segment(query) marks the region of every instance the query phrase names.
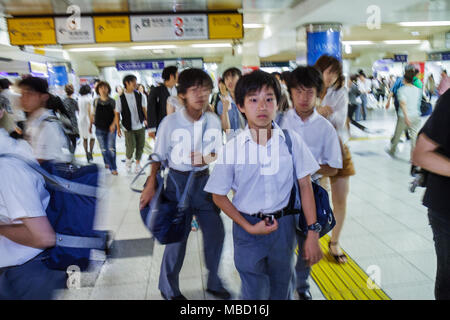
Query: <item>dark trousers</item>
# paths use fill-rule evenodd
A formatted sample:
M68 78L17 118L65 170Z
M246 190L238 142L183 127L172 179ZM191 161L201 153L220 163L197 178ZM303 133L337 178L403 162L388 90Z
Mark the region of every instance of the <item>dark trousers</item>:
M225 233L223 224L220 214L220 209L212 202L212 195L203 191L205 185L210 175L196 176L188 193L188 199L189 207L187 210L187 216L185 230L185 237L181 242L173 243L166 245L161 265L159 281L159 289L167 297L175 297L181 294L179 286L179 276L184 260L187 242L191 229L191 223L193 214L197 217L200 228L203 234L203 241L205 264L208 271L207 289L218 291L223 291L224 288L221 280L218 275L219 264L222 252ZM175 172L171 170L169 175L172 175L178 186L175 186L171 178L167 179L167 186L163 194L170 200L176 202L176 187L182 193L187 181L187 175Z
M66 271L53 270L48 268L44 261L45 252L21 265L0 269L0 300L48 300L53 298L54 291L58 289L63 289L66 287L67 275Z
M437 270L435 284L435 296L436 300L450 300L450 212L437 212L429 209L428 214L430 224L432 229L437 259Z

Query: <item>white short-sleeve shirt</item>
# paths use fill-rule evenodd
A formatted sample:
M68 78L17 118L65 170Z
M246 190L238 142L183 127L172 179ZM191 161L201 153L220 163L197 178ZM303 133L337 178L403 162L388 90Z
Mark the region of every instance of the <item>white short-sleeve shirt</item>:
M42 108L33 113L28 119L26 123L25 135L29 144L30 144L33 150L34 157L37 159L48 160L54 160L64 162L70 161L71 157L68 147L68 142L66 137L60 124L56 122L49 121L45 121L46 118L51 117L55 117L55 114L50 110Z
M177 96L169 96L166 103L171 105L175 108L175 112L178 112L184 108L184 106L179 100Z
M238 211L246 214L265 213L272 213L282 209L288 204L294 177L293 171L295 166L297 180L316 172L320 168L303 139L293 131L289 130L292 143L292 156L285 141L285 135L278 125L274 124L271 137L265 146L257 144L253 139L248 127L225 145L219 153L217 161L204 190L212 194L227 195L231 189L234 193L232 202Z
M44 186L44 179L37 173L22 161L10 158L0 157L0 224L17 224L22 223L19 219L46 216L46 209L50 199L49 194ZM38 255L42 250L18 244L0 235L0 268L23 264ZM33 156L31 148L26 141L17 141L9 137L5 130L0 129L0 150L3 152L17 154L32 161L36 161Z
M162 120L157 133L154 152L161 156L161 160L167 160L170 168L180 171L198 171L206 169L209 166L199 167L193 167L191 163L191 152L201 152L204 156L213 153L217 153L218 149L222 146L222 134L221 123L219 119L214 113L208 112L204 112L200 119L194 122L189 119L186 113L186 109L184 108L178 112L168 115Z
M143 128L144 126L142 122L140 122L137 106L136 98L134 92L130 93L124 92L125 97L131 114L131 118L132 130L139 130ZM119 96L116 101L116 112L121 113L122 109L121 100L120 96ZM147 100L145 95L140 93L139 94L141 95L142 99L142 106L138 106L141 107L147 107Z
M336 131L329 121L319 114L316 110L304 122L294 109L290 109L283 118L280 128L289 129L299 134L307 145L319 165L328 165L333 168L340 169L342 168L342 153L338 137Z
M350 136L346 123L348 115L348 95L347 88L343 87L337 90L331 87L332 88L328 88L326 95L320 104L323 106L330 106L334 112L326 119L329 120L336 130L339 137L344 144L349 140Z

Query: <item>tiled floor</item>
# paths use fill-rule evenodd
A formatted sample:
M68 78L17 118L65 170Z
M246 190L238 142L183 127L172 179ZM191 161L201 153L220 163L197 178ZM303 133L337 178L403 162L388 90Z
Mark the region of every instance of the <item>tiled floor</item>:
M364 124L377 134L369 134L352 127L351 131L353 139L349 142L357 174L351 178L346 221L340 242L345 251L369 274L374 267L379 271L381 288L393 299L434 299L434 280L436 269L436 260L431 232L427 218L427 209L420 204L424 189L418 188L414 194L409 191L410 176L409 153L409 143L400 144L398 158L392 159L384 151L394 130L395 118L394 111L374 110ZM105 175L105 183L109 189L109 193L100 209L97 225L100 229L106 229L115 231L115 249L112 259L108 259L91 280L82 282L82 288L58 292L58 299L161 299L158 287L159 270L164 247L152 241L149 233L142 224L138 209L139 195L129 190L132 175L126 175L123 161L124 138L118 140L118 154L119 176ZM202 235L200 231L191 233L188 243L186 258L180 276L180 289L188 299L215 299L205 291L207 273L202 252ZM234 266L230 218L222 215L226 230L225 245L223 250L220 273L227 287L232 293L234 298L238 298L240 283L239 276ZM311 291L314 299L325 299L318 288L311 280ZM102 157L96 157L95 162L102 163ZM81 145L76 152L81 155ZM142 184L143 177L137 184Z

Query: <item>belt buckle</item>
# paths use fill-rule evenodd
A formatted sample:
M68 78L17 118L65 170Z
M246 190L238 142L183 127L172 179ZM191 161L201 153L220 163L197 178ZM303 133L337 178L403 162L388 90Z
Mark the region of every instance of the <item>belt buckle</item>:
M259 211L258 216L260 219L265 221L266 218L270 218L269 219L268 225L272 225L274 222L274 215L270 214L265 214L261 212L260 213Z

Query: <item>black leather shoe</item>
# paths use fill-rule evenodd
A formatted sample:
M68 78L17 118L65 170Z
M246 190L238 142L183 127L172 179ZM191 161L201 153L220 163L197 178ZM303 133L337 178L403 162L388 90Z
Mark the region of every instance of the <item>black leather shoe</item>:
M312 300L312 296L309 290L308 290L304 292L298 292L299 300Z
M212 295L218 298L225 300L230 300L231 298L231 294L225 289L222 290L224 291L217 291L208 289L205 291Z
M177 296L169 298L166 297L162 291L161 293L162 297L166 300L187 300L187 298L182 295Z

